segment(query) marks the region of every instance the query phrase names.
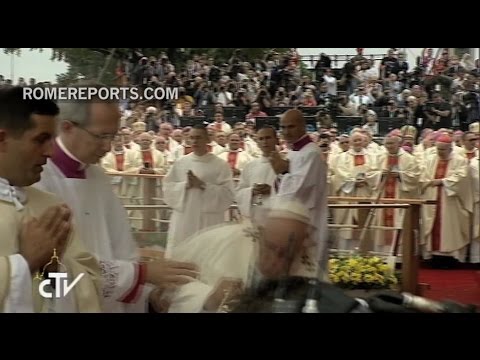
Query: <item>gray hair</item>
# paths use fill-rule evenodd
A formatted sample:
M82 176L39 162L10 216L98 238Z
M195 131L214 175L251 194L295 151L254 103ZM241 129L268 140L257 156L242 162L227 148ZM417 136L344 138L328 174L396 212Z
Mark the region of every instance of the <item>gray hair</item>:
M58 102L60 122L66 120L73 122L81 126L87 126L89 121L92 103L116 103L118 102L107 97L108 98L101 98L97 96L93 96L87 99L74 98ZM96 88L94 89L106 88L107 86L99 83L88 81L80 81L68 87L71 88Z

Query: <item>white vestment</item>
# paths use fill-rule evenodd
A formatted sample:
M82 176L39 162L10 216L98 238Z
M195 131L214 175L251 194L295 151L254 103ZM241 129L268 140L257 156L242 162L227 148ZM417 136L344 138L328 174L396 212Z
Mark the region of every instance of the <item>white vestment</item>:
M256 271L256 262L260 232L247 220L237 224L221 225L201 232L188 239L173 250L172 258L178 261L194 262L198 267L200 274L198 279L182 286L169 294L170 305L169 312L174 313L183 312L202 312L204 304L215 287L222 278L237 279L241 280L246 288L250 287ZM318 274L314 259L316 255L316 248L313 243L311 246L303 249L302 256L295 257L290 268L290 275L314 278Z
M59 298L46 299L41 296L39 287L40 283L33 276L26 260L19 252L19 246L21 225L26 218L32 217L38 219L48 207L60 204L58 197L31 187L11 187L6 179L0 179L0 231L2 239L0 243L0 312L18 313L33 312L100 312L99 290L100 286L100 270L97 262L92 255L85 251L75 229L71 232L64 254L58 254L63 265L58 271L67 273L69 283L83 272L83 277L68 294Z
M241 171L239 172L242 172L247 164L252 160L252 157L245 152L240 149L236 151L225 151L219 154L217 154L218 157L227 162L230 166L233 165L233 168L234 168ZM231 162L232 161L233 164L229 163L229 158Z
M472 241L470 247L470 262L475 263L480 263L480 180L479 167L480 163L479 156L470 160L470 165L473 188L474 205L473 218Z
M141 269L138 263L137 247L132 235L126 211L118 198L113 192L110 184L110 180L99 166L91 165L85 168L84 179L81 175L76 178L68 173L72 166L82 166L57 138L58 149L54 150L54 155L45 165L41 180L35 187L49 191L57 195L72 209L74 222L81 238L87 248L100 262L104 282L103 287L103 312L146 312L147 308L146 300L151 288L143 285ZM53 162L57 157L62 160Z
M192 153L177 160L172 166L164 179L164 200L173 210L169 229L165 256L169 257L173 248L190 236L203 229L222 223L224 219L224 213L234 201L234 189L231 171L227 163L211 153L199 156ZM190 170L206 185L205 189L193 188L187 189L187 174Z
M310 213L311 225L313 229L311 240L317 244L317 259L324 272L326 271L328 259L328 250L330 247L330 242L328 230L328 203L327 166L326 162L321 157L320 150L316 144L311 141L307 134L294 144L293 149L298 145L298 150L292 150L288 152L287 157L290 163L289 168L289 172L282 176L281 182L278 190L277 197L288 199L295 199L303 203Z
M448 161L441 161L438 155L428 157L425 162L425 170L421 173L420 180L423 192L421 197L427 200L437 200L437 205L423 205L422 210L422 222L423 228L421 242L424 247L424 257L427 259L434 255L454 257L460 261L464 261L468 243L470 242L470 228L469 224L470 216L473 212L473 198L468 160L463 155L457 155L452 152ZM438 187L427 186L435 178L442 168L442 164L446 166L444 176L437 179L442 179L442 186ZM438 249L434 250L436 239L438 243Z
M235 199L241 215L249 218L253 216L252 211L260 210L263 208L267 210L270 206L272 196L275 195L275 183L276 175L267 157L263 156L253 160L247 164L240 175L239 182L237 186ZM271 195L262 195L260 200L258 195L255 200L252 197L253 184L267 184L271 186ZM251 204L255 204L253 208Z

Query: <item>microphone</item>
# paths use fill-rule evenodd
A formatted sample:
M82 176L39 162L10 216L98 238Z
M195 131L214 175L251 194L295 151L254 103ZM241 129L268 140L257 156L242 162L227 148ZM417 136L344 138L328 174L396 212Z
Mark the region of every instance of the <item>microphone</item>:
M403 301L403 305L408 308L419 311L423 313L444 313L448 311L443 304L438 302L434 301L421 297L413 295L409 293L402 293Z

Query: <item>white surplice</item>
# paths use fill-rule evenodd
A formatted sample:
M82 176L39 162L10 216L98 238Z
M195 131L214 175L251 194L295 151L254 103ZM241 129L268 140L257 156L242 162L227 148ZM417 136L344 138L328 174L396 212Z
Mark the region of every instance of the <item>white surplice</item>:
M168 236L165 256L169 257L173 248L195 233L208 227L224 222L224 213L234 201L234 188L231 171L227 163L211 153L199 156L192 153L177 160L172 166L164 179L164 202L173 209ZM204 190L196 188L187 189L187 174L189 170L207 185Z
M65 147L59 138L55 141L58 148L54 151L60 151L70 159L71 164L77 164L85 170L85 178L76 178L68 177L50 158L45 166L41 181L34 186L53 193L59 197L72 209L74 222L81 238L86 247L101 263L103 282L103 304L102 311L107 312L146 312L148 294L151 288L140 283L140 279L137 248L131 230L126 211L118 198L112 191L110 180L99 166L81 164Z
M267 157L264 156L257 158L246 164L240 176L236 191L235 199L241 215L248 218L252 217L252 211L269 208L271 204L271 198L276 194L274 183L275 183L276 175ZM252 197L253 184L267 184L271 186L271 195L262 195L261 202L257 195L257 199L254 199ZM254 208L251 204L255 204Z
M306 135L295 143L287 154L289 162L289 172L283 175L277 195L277 197L288 199L296 199L303 203L310 212L311 226L314 228L310 239L317 244L317 259L322 270L322 276L327 280L328 249L331 247L328 230L328 196L327 173L328 171L326 162L322 159L319 147L314 143Z

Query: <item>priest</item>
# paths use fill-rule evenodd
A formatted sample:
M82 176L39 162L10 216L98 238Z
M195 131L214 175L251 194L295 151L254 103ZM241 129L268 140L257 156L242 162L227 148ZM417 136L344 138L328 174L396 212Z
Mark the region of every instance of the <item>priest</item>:
M100 160L111 147L111 142L118 130L120 117L117 103L94 98L90 101L73 100L60 103L60 119L59 136L54 140L52 157L45 166L45 173L37 187L56 194L72 208L74 221L78 227L79 234L89 251L93 253L100 262L103 277L102 298L102 311L107 312L145 312L149 303L155 299L149 295L152 285L162 287L185 282L195 275L191 264L181 264L159 261L144 263L139 262L136 244L133 239L130 226L126 212L119 199L114 194L103 170L97 165Z
M71 218L71 211L54 196L29 186L39 180L45 163L52 153L52 139L55 133L58 108L54 102L47 100L24 99L22 87L0 89L0 231L0 312L21 313L42 312L100 312L100 269L94 257L84 249ZM63 297L47 299L41 296L39 285L43 278L49 281L49 272L66 272L70 281L84 274L70 293ZM61 266L54 255L58 256Z
M436 154L429 157L425 160L425 168L422 172L420 178L422 197L427 200L436 200L436 205L423 205L422 214L423 231L421 241L423 248L424 258L429 259L436 255L440 261L447 257L454 258L461 262L465 261L469 241L470 229L469 223L470 215L473 211L473 200L468 161L464 156L454 153L452 149L452 140L450 136L442 134L436 140Z
M328 199L327 166L322 157L319 149L306 132L306 124L304 116L299 110L291 109L284 113L280 120L280 128L283 136L290 150L285 161L277 152L271 152L270 161L274 170L277 175L276 182L278 189L277 197L287 200L297 200L302 202L309 211L312 226L315 230L312 236L317 245L317 257L323 273L327 274L328 250L330 246L328 228Z
M420 172L415 157L409 154L400 147L402 141L401 132L391 132L385 139L384 144L387 151L378 155L378 165L381 176L375 190L382 192L381 198L404 199L415 199L419 197L418 189ZM376 213L376 223L381 226L390 227L401 229L404 215L404 209L378 209ZM377 251L389 253L391 249L396 231L390 230L377 230L375 233L375 245Z
M276 193L275 186L276 173L274 172L269 159L271 153L275 151L278 141L276 129L270 126L266 126L258 130L256 136L258 146L262 152L262 156L247 163L241 175L237 186L235 199L242 217L247 218L256 217L255 221L262 222L261 218L263 217L264 210L270 206L271 200Z
M202 125L196 125L189 133L190 141L193 152L177 160L172 166L164 179L164 202L173 209L167 241L166 258L172 253L172 249L193 234L210 226L221 224L224 220L224 213L234 201L234 188L231 170L228 163L208 151L207 146L209 140L207 130Z

